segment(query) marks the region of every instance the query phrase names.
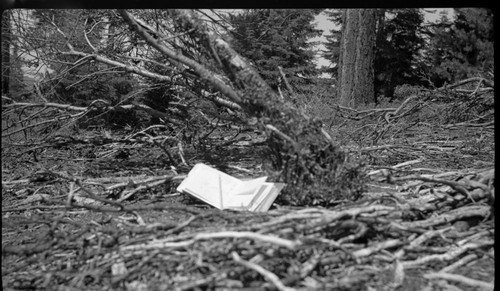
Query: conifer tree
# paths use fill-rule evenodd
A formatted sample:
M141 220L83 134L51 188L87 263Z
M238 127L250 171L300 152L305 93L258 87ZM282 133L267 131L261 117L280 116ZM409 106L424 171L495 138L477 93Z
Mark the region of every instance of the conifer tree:
M420 55L424 45L423 31L424 27L422 25L424 19L422 9L407 8L409 9L394 9L386 10L384 14L379 20L377 26L377 38L374 68L375 72L375 89L378 94L388 97L392 97L395 87L403 84L416 85L423 84L419 75L422 65Z
M439 87L445 83L451 83L469 77L480 75L493 70L494 62L494 42L493 13L491 10L482 8L461 8L455 10L455 17L454 21L443 15L441 21L430 28L432 34L428 56L430 60L429 67L429 74L435 86ZM490 78L492 76L484 76Z
M280 75L278 67L282 67L288 80L293 84L303 84L307 82L307 77L315 76L317 72L313 61L314 57L313 43L307 41L320 34L320 30L316 29L313 24L314 18L321 11L310 9L256 9L254 10L244 10L241 14L231 15L230 20L234 29L231 33L233 39L231 45L246 58L248 59L271 88L276 89L280 81Z
M326 42L324 43L325 49L321 55L331 63L329 66L322 68L323 72L329 73L332 77L336 79L338 75L338 64L340 53L339 47L340 47L341 34L342 16L341 10L337 9L325 10L325 13L333 24L334 27L329 31L330 34L326 36Z
M423 23L423 15L421 9L376 9L376 40L374 66L375 84L375 93L378 95L392 96L395 87L404 84L409 84L416 85L421 83L419 76L421 63L420 60L420 53L424 43L422 21ZM330 32L325 45L326 49L323 56L333 64L328 68L324 68L324 71L332 74L332 78L337 78L337 73L339 58L339 48L341 37L341 29L342 25L341 10L327 10L326 13L335 26Z

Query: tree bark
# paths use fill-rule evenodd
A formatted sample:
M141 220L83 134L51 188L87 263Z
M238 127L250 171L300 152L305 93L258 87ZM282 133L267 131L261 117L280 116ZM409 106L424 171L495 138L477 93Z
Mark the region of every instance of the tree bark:
M10 75L10 46L11 40L10 17L10 11L6 9L3 13L1 22L1 26L2 32L1 30L2 41L1 50L2 58L1 56L2 68L2 93L9 97Z
M340 47L338 95L340 105L348 107L356 107L359 105L374 102L374 71L373 67L374 57L374 50L376 38L376 13L375 9L346 9L343 13L343 20L342 37Z

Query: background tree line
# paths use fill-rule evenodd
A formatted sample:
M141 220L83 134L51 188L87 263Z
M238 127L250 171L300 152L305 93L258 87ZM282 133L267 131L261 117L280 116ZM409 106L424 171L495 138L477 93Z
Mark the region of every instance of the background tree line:
M458 8L453 10L455 15L452 21L446 14L442 14L440 20L435 23L424 23L424 9L378 9L373 11L376 16L375 29L376 37L374 63L374 90L376 96L384 96L393 99L395 89L401 85L421 86L427 88L436 88L468 77L477 76L492 78L492 75L484 76L488 72L492 74L494 57L493 52L493 14L491 10L480 8ZM331 30L331 35L327 37L326 49L324 56L334 65L323 69L335 77L337 73L340 52L339 48L342 35L341 28ZM330 10L326 12L334 23L342 28L342 16L340 10Z
M65 71L73 56L64 56L55 61L51 61L64 44L63 36L54 31L55 25L63 30L74 31L95 27L85 36L81 32L70 35L74 48L89 52L88 42L102 44L99 53L129 57L128 62L143 63L148 70L169 75L178 81L177 71L159 65L164 61L160 55L141 47L140 40L118 24L120 20L113 13L93 10L75 12L68 10L36 10L31 15L33 26L28 26L18 38L18 42L11 38L12 26L22 27L21 18L6 10L2 19L2 30L3 94L25 95L32 89L24 87L21 66L35 68L43 62L54 71L67 72L47 87L61 99L72 95L73 101L105 97L115 102L137 85L137 81L124 71L95 74L76 84L76 80L85 73L92 74L102 69L103 64L87 63ZM371 9L376 16L376 30L373 66L374 98L384 96L393 99L395 90L399 86L406 85L433 88L465 78L493 72L493 14L491 10L480 8L456 8L453 20L443 14L437 23L424 23L424 9ZM252 9L229 13L213 12L217 15L204 12L219 33L224 35L238 52L245 57L271 87L285 95L299 94L305 104L312 93L322 90L331 95L332 87L338 80L339 48L342 35L342 9ZM315 62L317 43L309 41L321 33L314 25L314 18L324 11L337 26L328 37L322 55L333 65L317 70ZM163 97L172 95L172 82L152 82L146 78L142 80L151 86L145 95L148 103L168 103ZM197 50L196 40L180 36L171 41L171 45L185 54L205 63L203 53ZM142 11L141 15L155 20L163 13ZM16 57L22 54L32 54L35 50L37 57L29 59ZM293 92L286 90L285 81L290 82ZM35 35L44 36L49 42L41 42ZM170 23L170 32L175 33L175 23ZM322 73L328 73L332 78L320 78ZM279 66L283 69L285 79L280 75ZM173 82L177 85L187 86L181 82ZM86 17L86 22L78 21Z
M76 125L87 129L88 125L127 130L157 129L162 131L153 134L205 152L209 135L218 129L236 127L238 136L243 130L256 130L265 136L266 154L279 178L290 185L290 196L305 203L329 196L354 198L362 192L363 176L360 163L353 164L325 128L324 117L329 117L338 109L374 103L376 94L392 99L409 96L403 92L421 88L431 88L469 76L486 73L493 66L491 13L487 10L458 10L455 22L444 19L436 25L423 25L422 11L418 9L385 10L369 9L330 11L331 17L342 25L330 39L325 56L330 57L334 65L331 77L321 77L328 69L318 70L315 63L316 45L310 40L319 34L312 21L323 10L305 9L258 9L235 12L196 10L10 10L3 18L3 103L26 101L12 106L51 106L57 108L42 116L56 121L69 115L59 111L71 105L81 113L72 115ZM366 127L371 133L362 136L374 146L389 129L397 126L386 117L387 124L381 124L380 128ZM25 73L29 70L44 70L43 74L28 79ZM355 89L344 98L338 93L345 88L344 83ZM363 61L362 65L351 62L352 56ZM29 116L41 117L43 109ZM49 122L39 122L40 126L48 126ZM220 130L222 136L230 131Z

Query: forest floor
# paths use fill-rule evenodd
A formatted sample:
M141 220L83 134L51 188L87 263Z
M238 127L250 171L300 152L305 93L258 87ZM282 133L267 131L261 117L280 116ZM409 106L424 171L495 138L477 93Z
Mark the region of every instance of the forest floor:
M365 156L370 179L367 190L357 201L346 201L327 207L296 207L276 204L267 212L240 212L214 209L185 194L176 193L176 187L191 167L172 168L165 153L157 147L121 142L110 135L101 143L82 141L103 136L98 132L84 132L64 141L59 139L60 147L31 148L14 146L14 142L2 139L2 290L350 290L494 290L494 209L491 201L494 196L494 139L492 131L479 133L477 129L465 128L441 132L422 127L389 142L395 147L364 152L352 145L345 147L352 155ZM237 177L262 177L267 162L260 149L264 146L252 144L258 137L253 133L232 145L222 147L214 143L196 151L187 149L185 155L187 164L206 163ZM392 183L387 182L387 171L391 173Z

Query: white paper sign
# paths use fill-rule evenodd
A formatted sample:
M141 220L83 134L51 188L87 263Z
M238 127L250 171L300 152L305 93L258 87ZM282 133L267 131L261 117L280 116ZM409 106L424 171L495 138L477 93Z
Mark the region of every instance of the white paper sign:
M177 191L189 194L219 209L229 209L255 211L267 211L285 185L284 183L272 183L266 182L267 177L262 177L250 180L241 180L201 163L195 165L188 175L178 187Z

